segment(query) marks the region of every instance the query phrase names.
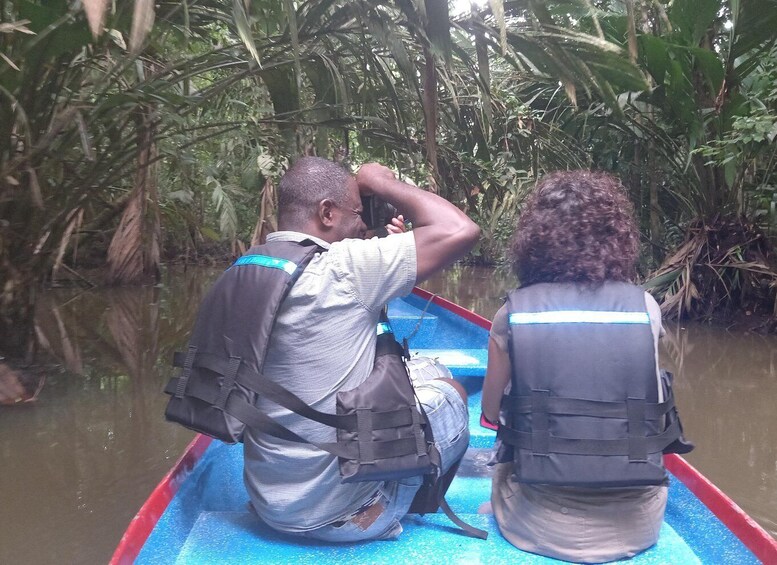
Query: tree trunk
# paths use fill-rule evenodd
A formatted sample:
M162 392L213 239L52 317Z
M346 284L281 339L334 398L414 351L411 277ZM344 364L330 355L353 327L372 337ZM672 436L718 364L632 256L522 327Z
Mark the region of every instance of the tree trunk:
M35 290L37 283L33 273L16 269L0 256L0 279L2 286L0 290L0 355L29 361L29 357L33 350L34 308Z
M489 141L491 137L491 128L493 120L493 114L491 105L490 82L490 63L488 55L488 45L486 40L485 33L478 27L475 31L475 43L479 76L482 84L480 85L481 103L483 114L485 118L482 130L484 138L483 143L479 143L479 157L485 160L490 160L490 155L488 151ZM473 18L477 16L476 4L472 3L471 8Z
M271 178L268 178L263 188L261 204L257 222L251 241L251 246L261 245L265 243L267 235L277 230L277 220L276 191Z
M627 28L628 44L629 58L632 63L635 63L638 56L638 46L636 34L636 25L634 4L634 0L627 0L626 4L627 12Z
M338 112L337 107L337 98L334 86L329 76L324 74L318 66L308 65L305 70L305 74L312 86L315 97L315 106L310 112L311 121L320 124L336 116ZM324 158L332 157L329 140L332 128L320 125L315 128L314 139L315 155Z
M655 149L654 142L651 140L648 145L648 162L649 178L648 182L649 188L649 217L651 250L651 254L658 265L662 258L660 254L661 223L660 219L658 197L658 186L657 179L658 173L656 170Z
M286 67L274 67L260 71L261 78L268 90L271 99L278 124L279 132L285 146L285 154L293 158L301 155L301 149L294 114L298 113L300 109L299 91L296 86L296 79L292 68Z
M144 108L139 111L138 121L138 141L137 168L133 192L109 247L107 259L109 269L108 280L111 284L133 284L158 281L160 261L160 220L158 206L156 168L152 163L157 153L154 136L152 109Z
M431 170L431 174L436 182L439 182L436 139L438 103L437 90L437 73L434 61L434 56L429 48L425 48L425 62L423 96L423 106L425 121L426 149L426 158Z

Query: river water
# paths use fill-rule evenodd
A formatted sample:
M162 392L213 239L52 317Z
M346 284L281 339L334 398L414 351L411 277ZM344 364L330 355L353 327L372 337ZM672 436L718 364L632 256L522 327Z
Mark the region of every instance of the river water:
M83 290L65 289L46 291L41 298L35 327L41 342L57 361L20 383L0 367L0 403L16 398L30 400L0 407L0 564L106 563L133 515L195 434L163 420L166 397L161 391L169 376L168 364L173 352L185 344L201 295L219 273L213 269L168 270L158 287ZM731 497L770 532L777 537L777 412L772 408L777 397L777 338L731 332L707 326L667 324L661 352L662 364L675 373L676 393L687 435L698 447L687 459ZM490 269L458 267L423 285L428 289L490 318L501 304L501 298L514 283L511 277Z

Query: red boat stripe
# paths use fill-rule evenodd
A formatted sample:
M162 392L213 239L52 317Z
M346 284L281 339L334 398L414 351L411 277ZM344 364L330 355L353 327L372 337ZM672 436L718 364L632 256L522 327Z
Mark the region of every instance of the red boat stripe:
M212 438L199 434L195 438L187 447L184 453L153 491L131 522L123 536L110 561L110 565L131 565L137 557L151 532L173 498L186 475L194 466L211 442Z

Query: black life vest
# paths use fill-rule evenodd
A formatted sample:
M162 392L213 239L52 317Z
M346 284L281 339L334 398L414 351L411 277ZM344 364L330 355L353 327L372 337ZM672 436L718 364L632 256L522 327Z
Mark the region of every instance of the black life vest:
M509 325L509 351L512 365L511 392L502 399L507 422L499 430L502 441L514 448L515 473L521 482L586 487L610 487L665 484L667 478L662 459L663 452L687 452L694 447L682 438L682 429L674 404L669 374L662 377L663 399L660 403L653 337L642 288L625 283L610 282L594 288L573 284L537 284L515 290L508 295Z
M315 254L324 250L309 240L300 243L284 241L271 242L252 248L220 276L201 303L186 354L176 353L173 365L183 369L182 373L170 381L165 390L171 396L165 414L167 419L181 424L188 428L229 443L242 442L245 425L235 415L255 405L257 391L255 381L250 374L262 374L270 336L280 306L291 288Z

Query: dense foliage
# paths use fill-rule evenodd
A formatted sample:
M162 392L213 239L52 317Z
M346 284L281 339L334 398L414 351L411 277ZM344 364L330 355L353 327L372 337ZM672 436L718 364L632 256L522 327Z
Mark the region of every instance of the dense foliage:
M492 1L471 6L439 0L359 1L332 0L136 1L0 0L0 350L18 352L34 343L30 317L36 287L47 281L97 282L81 268L105 263L107 280L116 283L154 281L162 259L237 252L272 227L274 184L288 161L299 154L316 154L353 163L380 158L413 182L426 185L467 210L484 228L475 259L498 263L526 192L545 171L583 166L618 172L634 198L644 235L643 275L664 264L651 284L673 313L704 313L703 281L716 277L736 308L738 289L759 284L761 300L775 302L769 238L777 211L774 174L777 127L777 0ZM741 224L738 261L699 260L710 253L687 253L679 264L674 251L691 241L702 247L710 241L697 235L720 224Z

